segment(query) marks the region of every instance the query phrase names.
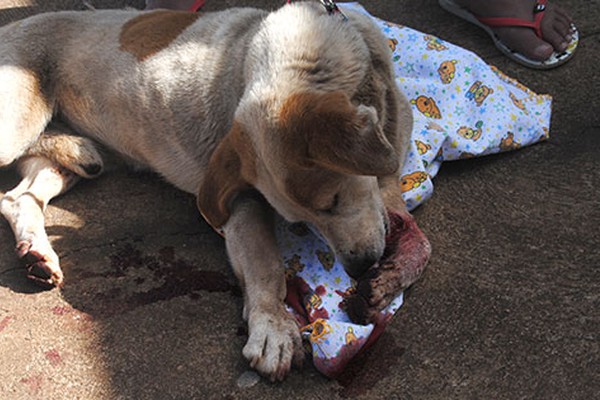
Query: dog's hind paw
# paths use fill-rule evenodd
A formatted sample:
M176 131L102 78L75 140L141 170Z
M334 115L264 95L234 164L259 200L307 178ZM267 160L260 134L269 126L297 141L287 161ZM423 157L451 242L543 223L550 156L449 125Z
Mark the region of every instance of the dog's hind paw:
M46 288L61 287L64 281L63 273L59 266L58 256L52 250L46 251L38 249L29 241L23 240L18 243L16 249L17 254L24 262L28 272L27 277L42 287Z
M355 293L345 298L344 306L349 317L354 323L365 324L378 321L382 312L401 292L418 280L423 273L431 253L431 247L429 242L417 225L413 217L407 212L396 212L388 210L390 221L390 232L386 240L386 248L382 259L358 279Z
M254 310L250 314L248 322L249 328L249 338L243 350L243 355L258 372L272 381L283 380L291 370L292 365L300 365L304 359L304 353L297 323L285 310L281 305L281 310L274 312Z

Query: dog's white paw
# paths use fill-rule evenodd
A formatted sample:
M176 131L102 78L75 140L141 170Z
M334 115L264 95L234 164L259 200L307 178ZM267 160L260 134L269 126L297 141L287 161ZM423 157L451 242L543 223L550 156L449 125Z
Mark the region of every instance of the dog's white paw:
M292 364L301 364L304 358L304 354L298 325L295 321L285 310L282 305L279 311L274 312L261 310L255 310L250 313L248 322L249 330L249 338L243 350L243 355L249 360L251 367L256 369L259 373L273 381L278 380L283 380L291 370Z
M44 243L43 239L39 241L31 240L22 240L17 243L16 250L17 254L24 262L28 271L27 277L43 287L49 288L62 286L64 279L63 273L59 265L59 258L48 243Z
M63 283L63 273L59 264L59 258L52 248L44 228L43 205L40 200L29 193L22 194L15 199L10 192L0 200L0 211L10 224L15 236L17 243L15 250L19 258L23 260L28 271L28 278L45 288L60 287Z

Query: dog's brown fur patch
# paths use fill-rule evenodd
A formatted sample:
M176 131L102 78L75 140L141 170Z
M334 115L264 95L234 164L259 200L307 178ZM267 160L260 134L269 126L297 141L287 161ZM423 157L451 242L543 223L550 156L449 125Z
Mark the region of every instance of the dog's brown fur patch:
M52 96L44 87L44 79L36 66L30 68L18 66L3 65L0 81L0 87L2 87L2 95L0 95L0 116L4 128L0 134L0 167L8 165L21 156L23 151L33 144L52 116L53 106ZM14 85L15 81L19 86Z
M283 144L286 154L299 156L300 162L315 162L329 170L348 174L381 176L396 172L399 166L396 151L382 134L378 134L365 115L359 115L358 110L347 95L342 92L319 93L310 92L291 95L282 107L279 116L280 127L286 138Z
M232 128L216 149L211 157L208 168L197 197L197 204L201 213L211 226L218 228L225 224L229 218L231 212L230 208L231 202L239 192L251 189L253 184L256 180L256 155L252 144L240 124L234 121Z
M28 78L23 80L23 88L27 87L28 92L31 96L28 105L28 110L31 115L36 115L45 114L52 106L48 100L47 93L44 93L42 79L39 73L28 70L23 70L23 75ZM28 85L26 87L26 80Z
M123 27L120 34L120 50L128 52L134 55L138 61L143 61L167 47L190 25L195 22L200 15L199 13L193 13L162 10L148 13L144 13L128 21Z

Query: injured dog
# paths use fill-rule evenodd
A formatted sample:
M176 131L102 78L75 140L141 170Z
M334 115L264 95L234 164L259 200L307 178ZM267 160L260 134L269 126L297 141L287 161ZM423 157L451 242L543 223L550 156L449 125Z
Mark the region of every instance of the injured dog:
M29 278L52 287L63 285L63 274L44 228L43 212L49 201L73 186L78 179L98 177L104 166L96 142L121 154L123 158L156 171L181 190L197 195L197 204L205 219L224 235L230 261L244 291L244 314L250 334L242 353L259 372L272 379L283 379L293 362L303 358L299 328L284 308L285 277L273 230L273 216L276 211L289 221L308 221L322 233L349 274L360 282L358 319L371 319L401 290L418 278L429 256L429 244L408 213L401 197L399 171L405 156L412 125L411 106L396 87L387 42L368 17L350 11L345 18L327 12L320 4L302 2L285 6L272 13L248 8L203 14L163 11L144 12L124 11L62 12L38 15L0 28L0 167L15 162L24 179L1 199L0 208L15 234L18 255L26 261ZM383 255L391 219L395 238L404 242L390 258L389 250L380 272L372 267ZM67 123L69 129L48 125L54 116Z

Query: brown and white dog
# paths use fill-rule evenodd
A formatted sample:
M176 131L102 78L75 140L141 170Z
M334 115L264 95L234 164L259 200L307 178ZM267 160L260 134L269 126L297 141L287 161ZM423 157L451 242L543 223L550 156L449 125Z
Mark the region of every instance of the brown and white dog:
M161 11L147 12L125 11L62 12L38 15L0 28L0 167L16 162L24 180L1 199L0 209L15 233L18 256L26 260L29 277L45 285L61 286L64 277L44 228L43 210L51 199L69 189L78 179L98 177L104 166L95 142L117 151L127 160L156 171L181 190L197 195L198 207L208 222L223 232L230 261L244 289L244 316L249 325L249 339L242 353L258 371L272 379L282 379L303 353L298 328L284 308L285 278L272 227L274 211L290 221L309 221L323 234L350 275L358 279L383 256L391 219L403 242L395 261L363 280L362 315L371 318L421 273L429 254L429 244L410 217L401 198L399 171L404 159L412 126L411 106L395 85L387 42L368 17L348 11L347 20L327 13L320 4L303 2L285 6L272 13L249 8L202 14ZM69 128L48 125L55 116L65 122Z

